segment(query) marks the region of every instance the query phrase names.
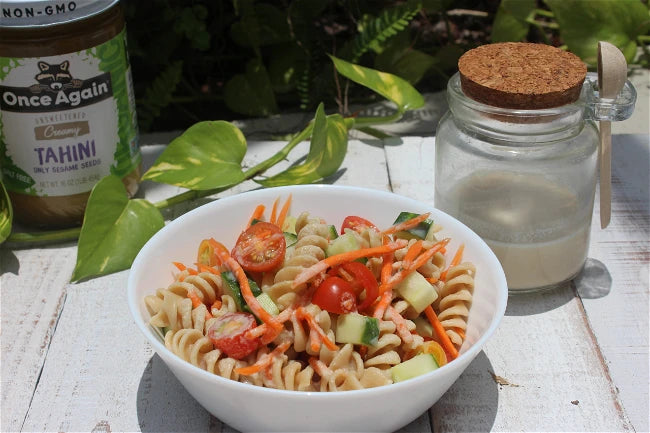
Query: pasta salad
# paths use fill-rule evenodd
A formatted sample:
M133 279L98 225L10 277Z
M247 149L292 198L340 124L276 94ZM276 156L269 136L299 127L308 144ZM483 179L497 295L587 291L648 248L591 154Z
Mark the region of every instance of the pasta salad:
M361 216L349 215L338 228L307 212L290 215L291 199L290 195L280 210L276 199L267 220L264 205L257 206L235 243L229 248L213 238L205 239L198 245L196 263L175 263L174 282L143 299L150 314L150 325L160 333L166 347L179 357L211 373L236 381L278 389L302 391L341 391L377 387L409 379L436 369L455 359L464 340L474 287L475 265L463 261L463 244L454 252L446 251L450 238L437 239L439 228L426 214L400 213L391 227L380 228Z

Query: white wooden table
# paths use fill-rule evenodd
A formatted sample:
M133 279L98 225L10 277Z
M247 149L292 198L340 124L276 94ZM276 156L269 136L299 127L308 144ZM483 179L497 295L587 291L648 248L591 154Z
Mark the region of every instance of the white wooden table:
M648 195L650 159L648 134L618 134L613 139L613 215L610 227L600 231L597 210L594 216L591 247L586 268L576 281L552 292L511 297L500 328L471 365L436 405L401 431L408 432L493 431L648 431L648 300L650 216ZM128 270L77 284L68 283L77 257L75 242L19 250L5 245L0 250L1 276L1 431L58 431L227 432L234 431L204 411L179 383L147 343L130 318L125 293ZM352 140L342 170L331 182L391 191L427 202L433 202L434 137L407 137L385 140ZM283 142L250 142L246 163L253 164L272 154ZM170 196L177 190L144 182L140 193L151 201ZM163 146L144 146L144 154L149 165ZM190 207L175 208L165 216L170 220ZM228 193L256 188L254 183L246 183ZM159 135L157 143L166 143Z

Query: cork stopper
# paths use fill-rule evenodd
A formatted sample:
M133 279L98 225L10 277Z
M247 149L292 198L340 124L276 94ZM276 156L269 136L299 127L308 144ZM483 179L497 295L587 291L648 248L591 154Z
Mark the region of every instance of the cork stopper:
M587 70L586 66L576 55L548 45L529 43L516 43L509 42L484 45L466 52L458 61L462 90L469 97L481 103L504 108L521 109L540 109L556 107L574 102L579 98Z

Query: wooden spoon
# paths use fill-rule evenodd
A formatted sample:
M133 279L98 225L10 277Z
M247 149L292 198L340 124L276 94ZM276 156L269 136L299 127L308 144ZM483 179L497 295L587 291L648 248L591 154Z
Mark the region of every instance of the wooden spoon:
M598 45L598 71L599 93L600 99L615 99L623 88L627 77L627 66L625 58L617 47L608 42L600 41ZM607 228L611 218L611 121L600 121L600 151L599 155L600 167L600 216L601 228Z

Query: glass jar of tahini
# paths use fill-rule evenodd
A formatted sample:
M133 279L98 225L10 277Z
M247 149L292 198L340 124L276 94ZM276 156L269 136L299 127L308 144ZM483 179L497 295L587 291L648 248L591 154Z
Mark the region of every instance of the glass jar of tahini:
M0 161L3 182L10 196L16 219L26 224L44 227L62 227L80 225L91 189L104 176L111 174L121 177L131 196L137 191L140 176L141 158L131 74L127 53L125 23L121 6L117 0L44 1L4 0L0 6Z
M441 120L436 133L435 206L465 223L486 241L503 265L510 293L534 291L556 287L570 280L580 272L587 258L598 169L599 134L594 120L623 120L631 115L637 95L629 81L616 100L600 100L598 95L596 74L588 74L585 66L577 56L547 45L523 43L501 43L483 46L469 51L459 59L459 72L450 79L447 89L449 110Z

